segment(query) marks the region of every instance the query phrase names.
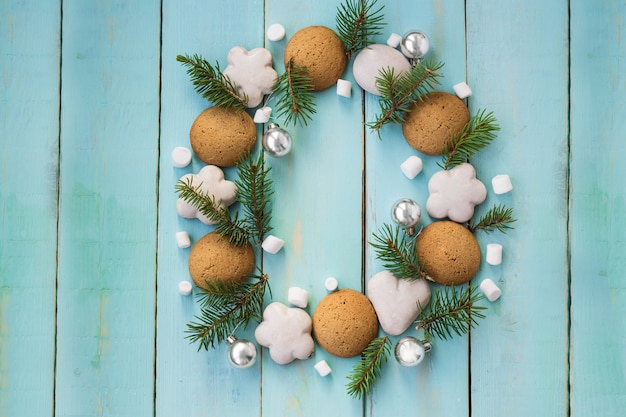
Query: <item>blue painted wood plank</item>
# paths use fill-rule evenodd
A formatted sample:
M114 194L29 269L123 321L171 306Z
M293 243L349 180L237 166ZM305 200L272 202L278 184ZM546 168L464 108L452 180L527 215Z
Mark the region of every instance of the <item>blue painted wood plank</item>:
M468 372L468 337L458 337L447 341L434 340L432 351L417 368L407 368L402 366L391 357L368 405L368 416L388 416L391 410L400 415L415 414L457 416L467 415L469 407ZM371 240L373 234L385 223L393 225L391 210L394 203L401 198L411 198L422 207L422 219L417 227L425 226L432 221L426 212L425 207L428 196L428 180L438 169L439 157L429 157L412 149L403 137L400 125L387 125L381 131L381 141L375 132L367 130L366 196L367 238ZM403 34L411 30L422 30L429 36L431 46L428 57L441 61L445 64L441 71L444 75L437 90L452 92L452 85L465 80L465 34L464 25L465 13L463 1L422 2L416 12L407 12L415 3L410 1L385 2L385 14L388 25L386 33L379 41L383 44L391 33ZM400 171L400 166L410 155L416 155L423 159L423 170L414 180L410 180ZM377 97L367 94L366 115L367 121L372 121L381 112ZM367 279L383 269L381 262L375 259L375 254L371 247L367 250ZM402 334L423 338L423 334L411 326ZM394 346L399 337L392 337ZM437 287L431 284L433 290Z
M162 88L159 197L159 216L157 352L156 415L166 417L177 415L195 416L260 415L261 370L260 361L252 368L244 370L235 369L226 361L227 347L223 344L213 350L197 352L197 346L184 339L187 324L200 312L193 297L180 296L176 287L181 280L191 281L187 266L188 249L178 249L175 237L176 231L188 231L192 244L213 228L196 221L179 218L175 210L176 196L174 188L179 178L185 174L199 171L205 164L195 157L187 168L173 168L170 152L178 145L190 148L189 130L196 116L210 105L195 92L183 66L175 60L178 54L200 54L211 63L219 62L222 69L227 67L227 53L232 47L240 45L249 50L263 45L263 1L225 0L206 2L168 0L163 2ZM227 179L234 180L236 169L225 169ZM252 338L252 333L237 331L237 338Z
M63 5L62 81L59 262L57 321L57 358L55 416L153 416L154 368L156 246L156 186L158 141L160 8L158 1L87 2L66 0Z
M265 255L264 262L271 281L273 300L287 303L288 287L297 286L309 291L308 313L312 315L318 303L326 294L324 283L326 278L332 276L338 279L340 287L362 291L362 260L361 249L363 234L361 223L363 151L361 97L348 67L343 77L353 82L352 98L338 97L334 86L316 95L317 112L307 127L291 128L294 141L292 152L282 159L266 158L271 166L276 189L273 208L275 233L286 241L284 249L276 255ZM357 358L343 359L332 356L316 345L313 357L286 365L278 365L272 362L266 350L263 359L263 415L282 416L293 416L310 414L351 416L362 415L362 402L349 397L346 392L346 378ZM286 28L286 39L277 43L267 43L273 53L277 71L284 72L283 53L286 43L297 31L308 26L320 25L335 29L335 17L339 2L332 1L310 2L296 2L281 0L267 1L266 16L267 26L278 22ZM314 364L325 359L332 369L331 375L322 378L314 369Z
M477 235L483 251L488 242L502 243L503 247L503 265L491 266L483 262L475 283L490 277L503 289L501 298L488 306L487 317L471 335L471 415L504 415L517 416L540 415L567 415L568 365L567 357L568 345L567 175L568 163L567 125L568 87L568 12L566 3L534 1L507 3L495 1L469 1L467 5L467 26L468 82L474 91L468 103L473 111L483 108L493 111L501 127L498 138L475 158L478 174L488 186L489 194L481 212L495 204L503 204L513 209L516 218L515 229L504 235L497 232ZM514 188L509 194L494 195L490 179L499 174L509 174Z
M626 89L624 81L626 46L623 41L626 34L624 23L626 7L623 1L606 1L593 3L576 0L571 2L571 173L570 177L571 289L571 416L622 416L626 407L626 325L624 319L626 313L625 238L625 170L621 157L626 149L623 133L626 127L624 96Z
M60 3L54 0L43 4L0 2L0 416L51 416L53 411L55 300L58 148L59 116L59 73Z

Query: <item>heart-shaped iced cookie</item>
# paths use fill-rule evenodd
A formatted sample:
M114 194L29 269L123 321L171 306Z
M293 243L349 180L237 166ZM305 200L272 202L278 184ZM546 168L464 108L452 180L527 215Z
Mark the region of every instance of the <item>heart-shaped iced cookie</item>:
M423 279L410 280L398 278L389 271L385 270L374 275L368 282L368 297L373 305L382 328L389 335L393 336L402 334L416 319L420 312L429 302L431 294L429 284Z

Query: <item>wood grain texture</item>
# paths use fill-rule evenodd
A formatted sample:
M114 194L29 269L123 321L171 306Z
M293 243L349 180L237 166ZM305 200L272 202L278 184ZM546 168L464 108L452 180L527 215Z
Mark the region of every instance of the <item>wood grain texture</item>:
M186 229L195 242L212 228L176 215L174 184L185 173L198 171L204 164L195 158L189 168L173 168L170 153L175 146L189 146L189 126L208 103L198 96L175 55L199 53L224 67L230 47L266 47L273 53L276 70L283 72L282 52L290 36L307 25L334 27L338 1L239 0L59 1L22 2L0 0L0 417L81 416L379 416L622 416L626 406L626 349L624 253L624 140L624 2L620 0L551 2L474 0L382 1L387 28L377 41L384 44L389 34L422 28L431 38L431 55L444 61L442 90L452 92L452 85L465 79L474 91L468 102L472 114L482 108L493 110L502 128L495 142L471 160L487 189L494 174L509 173L515 189L508 195L490 194L478 213L499 202L512 207L518 220L514 231L477 235L483 251L489 241L504 244L503 265L483 265L473 283L492 277L504 292L496 303L487 303L487 318L468 336L438 342L420 368L402 368L391 357L372 395L361 402L346 395L345 380L357 358L337 359L318 347L312 358L280 367L271 360L266 348L253 368L239 371L226 363L226 345L201 353L185 339L186 324L200 311L192 298L179 295L177 282L188 279L187 250L176 247L175 232ZM309 290L309 314L325 295L324 278L335 276L342 287L363 290L368 279L382 268L367 243L380 224L390 222L390 208L398 198L412 197L425 209L428 182L440 158L423 156L424 171L409 181L398 167L414 151L404 142L399 126L384 127L381 140L362 126L377 113L377 99L357 88L350 66L342 77L352 82L352 98L337 97L333 87L316 95L317 113L307 127L290 128L295 144L287 158L267 158L275 184L273 233L286 241L278 255L257 253L271 279L272 300L287 303L287 290L294 285ZM285 25L287 39L269 43L264 32L273 22ZM312 366L325 358L334 372L321 378ZM237 337L253 339L253 327L237 331ZM233 180L237 171L228 168L225 176ZM421 224L432 221L424 212Z
M178 293L177 286L180 280L191 280L187 268L188 249L178 249L175 237L176 231L188 231L193 243L214 228L195 220L183 219L177 215L175 207L176 200L175 185L180 177L191 172L196 173L206 164L194 157L191 165L185 168L173 168L171 154L176 145L190 148L189 130L196 116L210 105L195 92L184 67L175 59L178 54L200 54L211 63L219 62L222 69L227 67L226 55L233 46L240 45L249 50L263 44L263 3L258 1L230 0L207 2L167 0L163 2L163 23L160 167L158 286L156 415L166 417L178 415L197 416L213 416L236 415L241 412L251 416L259 414L261 385L260 362L251 369L237 370L226 361L227 346L219 345L213 350L197 352L197 347L185 339L186 326L200 312L192 296L186 298ZM236 169L225 169L227 180L235 180ZM250 338L249 334L238 332L236 336Z
M484 263L475 281L490 277L502 288L502 298L490 306L486 320L472 333L471 356L471 377L472 415L567 415L568 405L568 264L567 253L568 55L568 10L564 3L529 2L506 4L494 1L467 2L468 80L474 91L469 103L472 110L487 108L494 111L502 128L495 143L479 154L475 161L490 190L490 179L499 174L509 174L514 187L511 193L500 195L490 194L483 206L489 207L503 203L512 208L517 219L514 230L504 235L496 233L478 235L482 246L492 241L503 244L503 264L496 267Z
M575 0L571 4L571 172L570 176L571 290L571 416L622 416L626 407L626 326L624 319L626 312L626 286L625 205L625 168L621 158L626 148L623 133L626 127L624 96L626 89L623 75L626 70L625 17L624 1L606 1L596 4Z
M153 415L154 369L155 296L157 172L160 13L158 1L132 2L97 2L65 1L63 5L62 82L59 262L57 318L57 355L55 413L56 417L108 415L141 417Z
M0 416L51 416L53 411L55 305L58 145L59 119L59 72L60 4L54 0L39 6L30 3L0 2Z
M327 277L336 277L340 287L362 291L362 271L361 248L363 234L361 225L363 150L361 92L355 87L351 88L353 95L350 99L336 95L335 85L316 95L317 114L306 127L292 128L294 144L291 154L284 158L267 159L272 168L275 190L273 209L275 234L286 240L285 248L276 255L264 255L264 262L271 281L273 300L287 303L287 293L290 286L303 287L309 294L307 312L312 315L317 304L327 293L323 284ZM346 395L346 378L357 358L341 359L330 355L317 345L312 358L283 366L275 365L265 350L263 360L263 415L282 416L296 416L310 413L313 409L317 415L361 415L362 403ZM321 25L334 29L336 9L329 4L322 5L309 2L294 2L286 0L267 1L266 24L280 23L285 26L287 36L284 41L267 44L274 56L275 68L283 73L283 51L287 41L300 29L313 25ZM331 376L321 377L313 367L319 360L326 360L332 370ZM350 67L344 73L344 78L352 79Z
M467 415L469 410L468 337L459 337L446 341L435 340L433 350L417 368L407 368L402 366L391 357L375 390L367 404L367 415L378 416L387 416L392 409L400 415L435 415L458 416ZM377 134L367 129L367 170L366 211L368 240L384 223L393 225L391 210L394 203L401 198L411 198L421 206L422 214L418 229L433 221L426 212L426 203L428 196L428 180L440 168L436 165L442 158L424 155L410 147L403 136L401 126L391 124L382 128L380 141ZM444 76L437 90L453 93L452 86L465 79L465 33L464 26L465 10L463 1L450 0L435 2L420 2L419 13L408 13L410 2L387 2L384 9L387 24L386 35L380 40L383 44L391 33L403 34L411 30L421 30L428 34L431 46L429 56L445 64L441 71ZM399 166L411 155L419 156L423 161L423 171L410 181L402 172ZM366 119L371 122L380 113L379 98L368 94L366 101ZM383 269L372 249L367 250L367 279ZM401 336L391 338L394 343L402 336L412 336L424 339L423 331L417 332L412 324ZM439 286L430 284L433 291Z

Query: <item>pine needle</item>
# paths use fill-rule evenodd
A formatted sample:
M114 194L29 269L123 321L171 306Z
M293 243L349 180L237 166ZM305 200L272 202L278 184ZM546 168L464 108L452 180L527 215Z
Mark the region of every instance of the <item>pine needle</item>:
M451 148L446 146L443 156L442 163L437 164L445 170L458 165L468 161L467 160L473 155L491 143L492 140L496 137L495 132L499 130L495 117L492 112L485 114L485 110L482 109L468 121L458 138L453 138L452 142L453 144Z
M415 280L419 278L427 278L427 274L419 265L415 249L415 239L408 236L404 233L398 225L394 228L388 224L383 224L377 233L373 233L373 240L369 243L374 249L376 254L376 258L383 262L383 267L400 279Z
M269 208L273 191L273 184L268 175L272 168L264 164L263 154L261 151L255 161L250 155L241 159L237 166L238 168L239 176L236 181L238 201L242 204L242 209L244 217L243 222L243 227L250 231L255 237L257 244L261 244L266 236L272 229L270 225L271 217L271 211Z
M513 216L513 212L512 208L507 208L503 205L496 205L487 211L476 224L469 223L468 229L473 233L479 230L482 230L488 233L495 230L506 234L507 229L513 229L512 225L516 220Z
M191 176L186 181L180 180L177 182L176 191L181 199L195 207L201 213L208 218L211 222L216 223L215 232L221 236L228 239L230 243L236 246L244 246L250 243L251 231L246 227L246 223L239 220L237 212L233 218L227 208L223 208L215 199L213 195L206 193L201 190L201 184L195 186Z
M285 72L279 76L275 89L275 93L278 97L276 111L278 119L285 117L285 125L296 124L297 122L301 126L306 126L308 121L312 120L312 115L316 113L315 102L315 97L313 93L313 86L311 78L307 74L307 68L296 65L291 58L286 65Z
M198 295L197 300L201 307L200 315L195 317L196 321L192 322L187 325L188 340L192 343L199 343L198 350L203 349L215 348L215 342L220 343L224 341L240 326L246 327L253 320L261 321L265 291L269 288L267 275L260 274L249 277L257 282L249 281L243 284L218 281L207 282Z
M481 312L487 307L475 305L478 301L484 298L476 286L467 286L459 293L455 287L443 287L433 291L431 298L425 312L423 312L416 329L424 329L426 338L430 340L433 335L445 340L454 336L455 334L460 336L468 333L470 329L475 327L478 323L476 319L481 319L485 317Z
M424 96L435 88L439 83L439 78L443 75L438 72L443 66L443 63L430 61L425 63L418 63L410 68L410 70L398 75L393 68L386 68L381 70L377 79L377 86L381 96L379 101L380 107L380 113L373 122L367 123L368 127L377 132L387 123L402 124L406 116L412 109L415 102L423 100Z
M237 87L227 76L223 75L218 62L214 67L200 55L194 54L193 56L183 55L178 55L176 59L184 65L195 89L203 98L219 106L236 109L240 111L244 110L248 101L247 94L240 98Z
M371 1L365 0L346 0L346 2L339 7L336 18L336 23L337 33L344 43L348 59L350 59L355 53L374 42L372 38L382 34L382 29L384 25L382 12L384 6L374 10L376 0Z
M391 342L388 336L384 336L372 340L362 354L360 359L355 365L351 373L347 377L349 381L347 385L347 392L351 397L359 399L370 393L377 379L380 375L382 371L382 365L386 362L391 350Z

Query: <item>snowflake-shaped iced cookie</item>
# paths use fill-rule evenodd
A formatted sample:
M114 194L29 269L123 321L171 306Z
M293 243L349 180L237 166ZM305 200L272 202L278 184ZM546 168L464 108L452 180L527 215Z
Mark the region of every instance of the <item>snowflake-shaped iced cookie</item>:
M485 200L487 193L486 188L482 182L476 178L476 173L474 167L468 163L464 163L447 170L443 170L434 174L429 181L428 188L430 194L426 204L426 208L429 215L434 218L441 219L446 217L455 222L462 223L469 221L472 217L474 213L474 207Z
M236 187L234 183L225 179L223 171L219 167L212 165L207 165L196 174L186 174L179 180L186 184L190 181L192 186L201 192L212 197L221 208L226 208L236 201ZM185 218L197 218L204 223L210 225L215 223L202 214L196 207L179 198L176 203L176 209L178 214Z
M283 304L278 302L273 302L266 307L263 314L263 320L255 330L255 337L257 342L262 346L269 348L269 352L272 359L277 363L282 365L287 364L296 359L306 359L310 357L314 350L314 343L311 335L312 327L312 319L305 311L299 308L290 308Z
M240 46L236 46L229 51L227 59L228 65L223 72L238 88L238 94L242 97L247 94L248 100L246 107L251 108L258 106L261 102L265 94L270 94L277 80L278 75L272 66L272 56L268 49L262 48L256 48L249 51Z

